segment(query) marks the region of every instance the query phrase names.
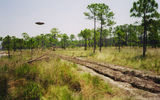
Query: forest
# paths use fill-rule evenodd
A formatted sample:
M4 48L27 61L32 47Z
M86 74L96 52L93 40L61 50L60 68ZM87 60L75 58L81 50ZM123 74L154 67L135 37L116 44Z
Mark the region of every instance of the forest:
M12 36L8 35L0 37L0 85L0 100L158 100L160 97L160 28L160 14L158 10L159 4L154 0L136 0L130 9L130 17L140 19L131 24L116 25L115 14L106 3L95 3L89 4L86 8L87 12L83 12L83 14L87 20L91 20L94 24L92 29L87 28L83 29L76 35L74 34L62 33L58 27L50 29L50 33L45 33L35 36L31 36L25 32L21 33L21 37ZM34 23L40 25L46 23Z

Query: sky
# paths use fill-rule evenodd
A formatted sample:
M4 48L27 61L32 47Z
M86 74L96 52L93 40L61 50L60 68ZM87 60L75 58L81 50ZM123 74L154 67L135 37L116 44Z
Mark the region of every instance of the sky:
M88 28L92 29L93 27L93 21L86 19L86 18L83 13L88 11L86 8L88 4L95 3L106 3L115 14L114 18L115 16L116 25L128 24L133 23L138 19L132 18L130 16L130 10L134 1L137 1L135 0L0 0L0 36L3 37L7 35L21 37L21 34L24 32L28 33L31 36L35 36L41 34L49 33L52 28L57 28L59 29L61 33L65 33L69 35L73 34L77 35L80 31L86 28ZM46 22L44 23L46 24L39 26L34 23L38 21ZM159 4L159 9L160 7L160 0L156 0Z

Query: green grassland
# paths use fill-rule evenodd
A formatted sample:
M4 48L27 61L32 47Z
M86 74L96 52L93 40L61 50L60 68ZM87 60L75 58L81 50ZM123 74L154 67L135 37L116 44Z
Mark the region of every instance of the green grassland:
M90 74L81 70L78 66L78 65L64 61L58 58L53 57L49 57L49 58L41 61L37 61L31 64L29 64L23 63L30 59L30 54L28 50L22 52L16 52L11 54L14 54L9 60L8 57L1 57L0 60L0 100L129 100L133 99L130 97L126 97L128 96L126 92L116 87L114 87L110 84L104 82L103 80L96 76L93 76ZM31 57L35 58L46 53L47 52L54 52L48 50L44 51L38 50L40 51L34 50L34 55Z

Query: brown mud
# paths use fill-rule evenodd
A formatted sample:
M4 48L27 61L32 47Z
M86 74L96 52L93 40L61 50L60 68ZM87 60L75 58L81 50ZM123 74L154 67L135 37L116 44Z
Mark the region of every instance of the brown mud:
M114 81L121 82L129 84L134 88L151 93L151 94L156 95L156 98L160 98L160 76L149 73L145 73L145 72L128 68L126 68L119 66L109 64L101 63L89 60L86 60L81 58L58 55L55 54L54 56L61 58L61 59L69 61L86 67L93 70L98 73L105 76L110 78L114 80Z

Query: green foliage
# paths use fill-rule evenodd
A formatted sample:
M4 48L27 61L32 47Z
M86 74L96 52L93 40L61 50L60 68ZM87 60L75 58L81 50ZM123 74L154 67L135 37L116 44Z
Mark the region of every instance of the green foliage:
M58 34L59 32L57 28L53 28L51 31L51 33L47 34L42 34L35 37L31 37L26 33L22 33L23 38L18 38L14 36L10 37L10 36L3 39L3 41L2 45L3 49L7 49L9 50L13 49L15 52L18 48L21 52L23 48L24 49L28 49L41 48L47 48L55 46L58 46L58 42L59 34Z
M74 38L75 40L75 35L73 34L70 35L70 39L72 42Z
M86 75L87 78L81 76L85 75L83 71L74 64L67 62L66 61L54 58L47 61L36 62L32 63L32 65L25 64L25 65L14 64L14 68L12 64L16 61L12 59L9 60L5 58L2 58L6 60L0 60L4 63L8 61L10 62L6 65L11 65L2 68L2 65L0 68L4 71L0 75L0 88L1 86L2 91L6 91L3 95L6 99L7 100L87 100L85 99L93 100L91 99L103 100L103 96L105 99L106 93L108 97L108 95L112 95L112 89L107 83L107 85L99 78L95 76L93 76L89 74ZM4 76L1 76L5 72L9 77L4 78ZM22 54L26 54L22 58L27 56L27 55L26 51ZM2 83L1 79L4 79Z
M25 86L17 88L19 89L17 90L21 93L19 93L19 97L17 98L21 99L19 98L26 100L40 100L40 99L42 96L42 89L40 85L35 82L28 82Z
M56 28L52 28L50 32L52 33L50 34L48 34L48 36L51 48L53 46L54 46L58 45L57 44L60 31Z
M0 74L0 100L5 100L7 98L8 92L8 79L7 81L8 76L7 78L6 76L3 72L3 75Z
M49 90L49 94L46 95L48 95L47 98L43 99L46 100L74 100L72 93L68 88L67 86L51 86Z
M56 61L57 64L58 62L58 65L54 65L54 67L51 72L49 69L49 73L47 68L46 71L44 68L40 75L41 79L42 86L45 88L48 88L48 86L53 85L58 85L62 86L67 85L70 90L77 92L81 90L81 86L75 75L75 73L74 75L70 67L70 66L74 68L76 68L76 65L75 64L71 65L69 65L65 63L64 64L60 62L57 58ZM50 69L52 68L48 68Z
M75 46L76 48L76 40L77 42L75 35L73 34L71 34L69 38L70 38L70 47L74 48Z
M85 42L85 46L84 50L87 50L88 41L91 36L91 30L89 29L83 29L85 30L81 30L81 31L78 35L78 36L83 38Z
M72 79L69 83L69 89L75 92L80 92L81 90L81 86L79 81L77 80Z
M96 15L98 19L101 23L101 25L103 25L107 24L107 26L110 26L114 24L113 18L114 14L112 11L111 12L109 6L103 3L98 3L97 6L97 15Z
M92 79L92 83L94 87L98 87L99 83L100 85L100 81L99 77L95 76L93 76Z
M10 52L13 46L11 41L11 37L8 35L3 39L2 46L4 50L5 48L8 52L8 56L10 59Z
M84 12L84 15L88 17L88 19L94 19L98 13L98 6L97 5L99 4L95 3L93 4L91 4L87 6L87 9L91 12Z
M71 93L67 88L63 88L61 98L61 100L73 100Z
M25 41L26 39L26 41L30 38L29 35L26 33L22 33L22 35Z
M160 64L156 58L155 63L155 69L157 72L157 74L160 70Z
M104 86L104 90L108 92L107 93L113 94L113 91L111 87L106 83Z
M120 53L120 48L122 44L125 40L125 36L124 31L123 33L119 27L115 27L117 28L115 34L115 38L116 42L119 47L119 51Z
M96 53L91 53L88 55L93 57L95 54Z
M61 37L61 46L63 49L67 49L66 48L68 44L68 40L69 38L67 34L62 34Z
M157 12L158 8L158 3L154 0L139 0L135 2L134 1L133 6L130 11L131 13L131 17L141 17L142 19L142 24L144 27L143 43L143 57L145 57L146 53L147 36L147 30L149 29L147 29L149 25L152 21L152 19L157 18L159 18L159 13Z
M133 3L133 8L131 8L130 13L131 11L131 16L136 17L146 17L148 19L156 17L160 16L159 15L157 11L158 7L158 5L155 0L139 0Z
M11 50L13 45L12 46L11 39L11 38L8 34L3 40L2 45L4 49Z
M81 30L80 34L79 32L79 37L82 37L84 39L88 39L91 35L91 30L89 29L83 29L85 30Z
M55 39L58 34L59 33L61 32L56 28L52 28L50 32L54 35L53 39L54 37Z
M149 26L148 31L149 29L148 40L150 41L148 41L151 46L155 48L158 47L160 47L159 43L160 45L160 27L159 29L160 25L160 20L153 20L150 22L152 22Z
M15 75L20 78L25 77L27 79L31 80L35 80L35 78L37 74L38 71L36 67L32 66L27 65L29 64L25 64L21 66L16 68L15 71Z
M86 12L83 14L89 18L87 19L91 19L89 20L94 19L94 47L93 51L95 54L96 46L96 24L98 11L98 7L96 3L92 4L91 4L87 6L87 9L91 12Z
M103 34L107 32L105 30L103 33L103 28L104 26L102 25L111 26L115 24L115 22L113 20L114 13L111 11L110 12L109 6L103 3L95 3L93 4L88 5L87 9L89 9L90 13L89 12L85 12L84 15L88 17L88 19L94 19L94 26L96 26L96 19L100 21L101 26L99 39L100 43L97 44L100 46L100 50L101 52L101 48L103 44L102 41L103 41L102 37L105 38L107 37ZM95 28L97 27L94 27L94 45L97 45L96 44L97 41L96 41L98 37L96 35L96 30ZM96 46L94 46L94 51L95 49Z
M0 66L0 73L3 73L8 72L9 69L7 65L3 65L5 66Z
M150 71L155 73L160 74L160 69L159 72L157 70L160 65L160 58L159 60L160 54L160 49L158 48L153 48L149 47L147 52L147 56L144 58L141 54L142 50L141 49L143 48L139 47L135 46L136 47L123 47L121 48L121 52L118 52L116 47L112 47L104 48L104 50L100 53L101 52L93 53L95 55L92 55L91 51L93 50L89 49L86 51L81 50L84 48L79 48L73 49L62 51L58 51L55 53L59 53L64 55L73 56L73 52L74 53L74 57L83 57L85 59L101 62L115 64L113 65L118 65L135 69L139 70Z
M0 41L4 40L2 39L4 38L0 37Z
M36 44L35 38L31 37L33 38L30 38L28 42L30 47L30 49L31 49L35 48Z
M109 93L110 94L114 93L113 92L112 88L106 83L101 80L98 76L93 76L88 73L84 73L86 74L82 74L84 75L82 76L85 81L89 86L89 84L93 85L93 88L98 91L98 90Z

